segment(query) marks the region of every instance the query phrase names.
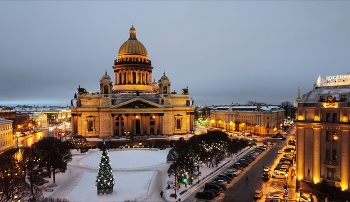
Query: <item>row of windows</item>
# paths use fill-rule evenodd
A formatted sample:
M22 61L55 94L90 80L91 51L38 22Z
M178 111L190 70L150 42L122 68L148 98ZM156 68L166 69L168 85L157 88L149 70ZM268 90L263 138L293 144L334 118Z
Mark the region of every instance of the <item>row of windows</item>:
M3 139L8 138L12 136L12 133L8 132L9 133L3 133L5 134L1 133L0 135L0 139Z
M338 101L345 102L347 101L347 95L340 95L340 100ZM326 97L322 95L319 97L319 101L321 102L326 101ZM337 100L335 96L334 99L336 99Z
M9 130L13 129L12 128L11 125L5 125L7 126L0 127L0 131Z
M5 142L0 142L1 147L2 146L6 146L12 144L12 142L10 141L3 141Z
M119 60L115 62L131 61L138 62L150 62L150 60L144 58L138 57L126 57L124 58L118 58Z

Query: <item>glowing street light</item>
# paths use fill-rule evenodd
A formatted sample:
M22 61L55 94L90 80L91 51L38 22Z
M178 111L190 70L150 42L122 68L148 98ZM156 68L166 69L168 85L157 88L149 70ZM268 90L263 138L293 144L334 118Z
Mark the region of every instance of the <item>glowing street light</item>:
M19 148L19 136L21 135L21 131L20 128L21 130L21 125L18 125L18 131L16 135L17 141L17 148Z
M87 128L86 124L87 124L85 120L84 124L85 126L85 140L86 138L86 126Z

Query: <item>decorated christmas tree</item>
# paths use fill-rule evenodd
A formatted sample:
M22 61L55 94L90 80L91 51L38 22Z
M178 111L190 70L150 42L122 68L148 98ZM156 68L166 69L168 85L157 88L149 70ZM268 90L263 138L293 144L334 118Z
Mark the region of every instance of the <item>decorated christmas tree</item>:
M101 160L99 166L99 170L98 175L96 180L97 192L98 195L111 194L113 193L114 180L113 173L109 158L107 151L105 147L103 147L103 151L101 156Z

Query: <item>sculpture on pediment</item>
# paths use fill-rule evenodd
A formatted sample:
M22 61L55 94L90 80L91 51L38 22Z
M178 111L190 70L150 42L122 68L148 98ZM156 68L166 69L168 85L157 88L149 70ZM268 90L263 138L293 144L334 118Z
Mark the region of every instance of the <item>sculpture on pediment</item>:
M81 88L79 84L78 91L79 94L87 93L87 92L85 88Z

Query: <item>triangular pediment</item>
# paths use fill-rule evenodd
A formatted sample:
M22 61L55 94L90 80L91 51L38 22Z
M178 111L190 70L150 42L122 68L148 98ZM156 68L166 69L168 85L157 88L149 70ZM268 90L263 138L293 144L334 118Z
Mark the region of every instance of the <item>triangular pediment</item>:
M131 109L140 108L162 108L162 106L152 102L148 101L144 99L139 98L136 98L129 100L125 102L119 104L112 108L127 108Z

